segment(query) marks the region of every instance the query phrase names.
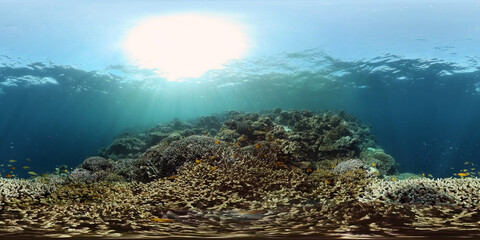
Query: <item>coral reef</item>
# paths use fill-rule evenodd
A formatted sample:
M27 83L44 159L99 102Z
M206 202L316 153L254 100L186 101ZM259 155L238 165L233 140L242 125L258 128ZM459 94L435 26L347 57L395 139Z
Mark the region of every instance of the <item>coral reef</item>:
M138 137L126 136L127 137L118 138L114 140L112 144L108 147L104 149L100 149L98 155L106 158L113 159L118 160L116 159L129 158L136 158L140 156L144 152L146 148L146 143Z
M122 169L125 164L125 160L120 160L116 162L110 159L106 159L98 156L87 158L84 162L74 169L68 177L69 180L76 182L88 182L111 181L120 181L124 180L122 176L123 173L126 177L130 177L126 174L132 170Z
M163 177L172 175L182 166L186 163L202 159L217 163L228 161L232 160L231 151L228 150L225 144L210 137L205 136L193 135L174 142L170 144L163 142L154 146L145 152L145 153L134 165L135 179L144 182Z
M369 184L360 200L363 201L383 201L389 203L397 203L401 204L405 203L414 204L437 205L455 205L470 208L478 208L480 205L480 179L476 178L458 179L448 178L440 179L417 178L398 181L390 181L384 180L374 181Z
M316 113L309 111L283 111L279 108L272 111L264 111L260 113L243 113L232 111L217 115L201 117L188 123L176 119L167 124L162 124L147 130L141 134L125 134L115 140L110 147L102 151L102 156L115 160L129 158L137 159L133 165L134 177L129 179L136 179L142 181L149 181L173 174L184 162L193 161L206 153L192 152L207 146L206 142L202 143L198 142L190 144L187 148L176 143L187 137L196 136L211 137L209 148L215 146L213 138L221 142L222 148L230 153L246 154L247 153L260 155L256 148L261 146L261 152L286 164L304 169L313 168L325 168L353 158L361 159L368 165L375 164L382 175L396 174L396 164L394 159L383 151L375 142L368 127L354 117L343 112L330 112ZM178 153L178 149L182 149L182 154ZM176 151L178 156L171 155ZM192 156L182 156L187 154L192 154ZM147 150L140 153L140 149Z
M393 175L398 173L396 169L397 164L394 159L391 155L387 154L381 149L367 148L367 150L361 152L360 156L363 160L368 166L375 165L382 175Z
M339 163L339 164L334 167L333 172L338 173L343 173L350 172L356 170L367 170L367 168L365 166L364 162L358 159L351 159Z
M438 179L414 178L398 181L387 181L376 176L397 173L395 160L377 145L368 127L352 116L341 112L286 111L277 109L258 113L227 112L219 115L202 117L187 123L177 119L169 123L158 125L141 133L122 134L99 156L88 158L69 174L60 166L54 175L38 177L32 180L0 179L0 234L18 231L30 234L42 233L52 237L129 237L202 236L211 237L220 234L251 234L255 237L263 236L347 233L391 235L409 229L416 231L441 231L442 226L455 226L455 230L467 232L477 225L480 218L480 183L478 179Z

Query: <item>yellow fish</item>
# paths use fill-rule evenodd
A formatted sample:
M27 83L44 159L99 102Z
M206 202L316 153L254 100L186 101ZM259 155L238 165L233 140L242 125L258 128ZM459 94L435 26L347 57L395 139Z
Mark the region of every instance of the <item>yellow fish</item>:
M201 160L197 160L199 159L195 160L196 163L201 163Z
M261 147L262 143L260 142L256 145L256 149L259 149Z
M205 131L203 131L203 133L208 133Z
M29 171L28 174L35 176L38 174L32 171Z
M392 179L393 181L397 181L396 180L393 176Z
M425 177L425 174L423 173L422 172L422 176Z
M170 176L166 179L172 180L177 178L177 176L175 175L171 176Z
M471 170L475 170L475 168L471 168Z
M470 174L466 173L462 173L464 172L460 173L457 173L457 175L463 178L464 177L468 176Z
M330 184L330 181L326 180L325 179L325 183Z
M216 140L215 142L216 144L220 144L220 141Z
M376 164L374 163L371 164L373 165L371 166L376 167Z
M211 168L211 170L215 170L219 167L215 166Z
M471 163L467 161L465 162L463 163L465 164L469 164Z
M154 218L152 218L151 221L159 222L164 223L170 223L175 221L172 219L155 218Z
M14 163L18 161L15 160L9 160L10 163Z
M30 169L30 167L28 166L24 166L21 168L26 169Z
M291 170L294 170L295 168L295 166L293 166L292 165Z
M432 174L428 174L429 177L433 178L433 175Z
M307 173L310 172L314 171L313 170L309 168L309 169L306 170Z
M279 166L284 166L285 164L285 162L281 161L276 162L276 165Z

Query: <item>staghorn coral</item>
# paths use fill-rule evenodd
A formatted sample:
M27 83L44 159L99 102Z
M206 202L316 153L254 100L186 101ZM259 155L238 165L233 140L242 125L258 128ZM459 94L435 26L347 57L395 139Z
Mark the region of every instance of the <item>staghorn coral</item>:
M475 178L459 179L448 178L442 179L437 179L420 178L416 179L408 179L395 182L384 180L374 181L369 184L360 198L361 201L381 201L389 203L403 203L433 205L455 205L470 208L478 208L480 203L480 179Z

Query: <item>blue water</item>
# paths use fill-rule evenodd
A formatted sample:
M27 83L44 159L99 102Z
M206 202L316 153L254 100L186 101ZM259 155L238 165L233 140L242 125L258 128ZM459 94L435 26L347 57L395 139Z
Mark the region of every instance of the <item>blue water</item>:
M198 81L166 82L151 72L121 65L91 71L71 66L48 63L33 63L26 60L14 60L6 56L2 57L0 68L0 161L3 165L2 175L11 172L8 160L16 160L14 173L21 177L29 177L22 166L27 165L36 173L53 172L54 168L64 164L73 168L87 157L95 155L98 149L109 145L115 136L125 131L141 130L174 119L189 120L199 116L231 110L244 111L257 111L277 108L288 109L304 109L317 111L332 110L343 110L353 114L369 125L379 144L397 160L401 172L429 173L436 177L447 177L464 168L464 161L480 164L480 133L478 121L480 116L480 68L475 60L461 64L438 59L410 58L388 54L366 59L344 60L325 53L320 49L276 54L259 58L249 58L232 63L227 68L210 72Z

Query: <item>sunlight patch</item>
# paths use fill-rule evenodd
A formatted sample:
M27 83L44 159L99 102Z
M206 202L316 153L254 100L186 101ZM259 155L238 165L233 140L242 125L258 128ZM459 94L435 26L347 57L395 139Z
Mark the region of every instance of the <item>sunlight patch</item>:
M176 81L185 78L199 77L209 70L214 69L222 69L224 64L233 59L238 59L245 55L247 48L247 38L242 26L228 21L221 18L192 14L184 14L182 15L173 15L156 17L148 19L140 23L129 32L124 43L124 47L125 51L132 61L141 68L152 69L170 81Z

